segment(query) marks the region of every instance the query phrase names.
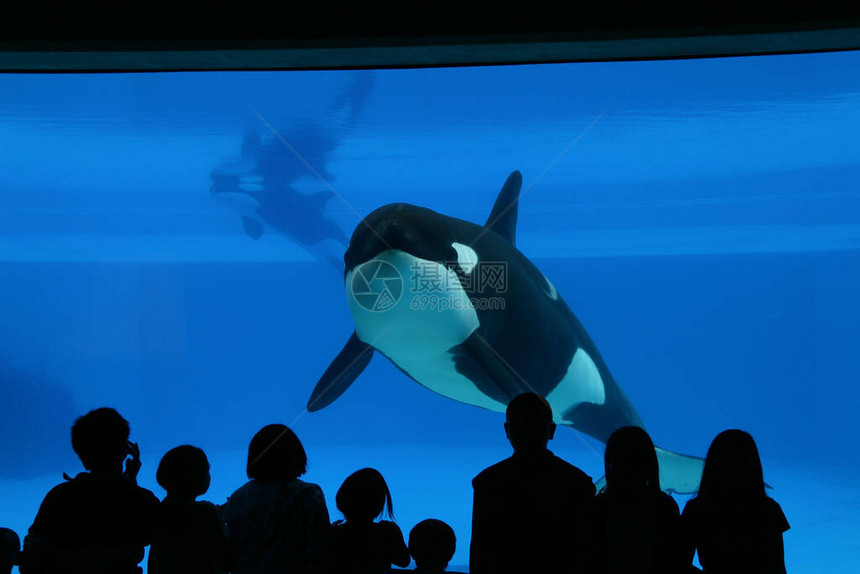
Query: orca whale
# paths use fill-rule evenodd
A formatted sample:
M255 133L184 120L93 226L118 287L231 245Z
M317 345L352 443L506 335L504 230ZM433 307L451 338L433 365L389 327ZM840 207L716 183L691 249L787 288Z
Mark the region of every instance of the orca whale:
M518 202L523 176L515 170L503 185L486 224L482 226L405 203L390 204L373 211L356 227L344 256L346 293L356 330L317 383L307 404L308 411L318 411L336 400L362 372L376 350L393 362L400 370L426 388L451 399L502 413L511 399L524 392L537 392L550 403L558 424L567 425L605 443L614 430L627 425L644 426L633 405L613 377L590 336L553 285L515 245ZM697 491L703 460L657 448L662 489L682 494Z
M342 262L335 254L348 245L348 238L341 228L327 216L326 204L335 194L328 190L306 195L288 186L274 188L255 183L257 179L250 177L241 177L222 172L212 171L210 191L219 201L235 210L240 216L244 232L253 239L259 239L267 229L282 234L300 245L318 260L325 261L334 266L338 271L342 271Z
M254 129L248 130L243 138L238 159L221 162L210 171L210 194L239 213L245 234L257 240L267 231L280 233L300 245L317 259L331 263L338 271L342 270L341 253L348 243L348 237L338 224L329 218L327 203L335 196L331 188L306 194L295 188L300 180L317 178L329 185L335 178L327 169L344 136L361 112L373 85L373 75L361 73L348 83L327 108L326 116L317 120L306 118L296 122L273 134Z

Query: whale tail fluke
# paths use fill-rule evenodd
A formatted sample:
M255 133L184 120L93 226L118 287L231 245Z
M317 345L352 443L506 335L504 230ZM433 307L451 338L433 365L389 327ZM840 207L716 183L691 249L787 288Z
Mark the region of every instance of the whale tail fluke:
M658 458L660 483L662 491L679 494L695 494L698 490L704 464L704 460L698 457L680 454L663 449L655 446Z

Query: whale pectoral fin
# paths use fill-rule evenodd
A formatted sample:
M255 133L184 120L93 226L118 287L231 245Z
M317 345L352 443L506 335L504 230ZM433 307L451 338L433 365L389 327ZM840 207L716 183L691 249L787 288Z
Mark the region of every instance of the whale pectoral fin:
M509 175L496 200L490 215L485 225L486 228L491 230L508 240L511 244L515 246L516 226L517 222L519 193L522 185L522 174L516 170Z
M506 406L511 399L520 394L519 385L515 382L515 377L499 358L486 341L477 332L473 332L464 342L451 348L448 352L452 355L456 371L471 381L479 391L491 399Z
M373 347L359 339L354 331L341 351L332 362L319 380L312 393L306 407L309 412L314 412L320 410L334 402L339 396L343 394L346 390L368 365L373 355Z
M263 224L255 220L245 216L242 216L243 227L246 233L251 237L256 240L260 238L263 234Z

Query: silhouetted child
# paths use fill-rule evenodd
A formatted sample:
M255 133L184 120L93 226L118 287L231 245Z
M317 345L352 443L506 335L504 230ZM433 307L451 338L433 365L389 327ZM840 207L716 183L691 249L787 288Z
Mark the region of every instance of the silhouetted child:
M400 529L394 522L384 520L376 521L383 513L387 505L388 516L393 519L393 507L391 494L382 475L376 469L366 468L355 472L345 480L336 495L336 504L346 520L335 522L332 527L332 550L335 573L365 573L390 571L392 564L405 568L410 564L411 558Z
M590 503L587 523L582 535L588 560L590 574L627 574L638 573L670 574L681 572L685 564L681 542L679 507L673 498L660 490L658 462L653 443L645 430L634 425L617 429L608 440L605 452L605 466L606 486Z
M17 534L9 528L0 528L0 574L10 574L13 567L17 564L17 560L20 549L20 540Z
M416 565L415 571L425 574L445 572L448 564L454 555L456 548L456 538L453 529L445 522L435 519L427 519L420 522L410 531L408 545L410 553Z
M249 481L235 491L221 507L221 516L227 526L232 552L232 574L263 574L279 572L300 573L328 573L330 564L329 541L330 521L324 496L320 486L298 479L307 472L307 455L299 439L290 428L282 424L272 424L264 427L256 433L249 445L246 471Z
M588 502L595 492L595 487L589 476L579 469L554 455L547 447L556 429L551 408L545 399L534 393L525 393L514 398L507 407L504 429L513 449L513 456L486 469L473 479L473 508L469 571L473 574L521 574L525 572L578 572L583 556L575 554L573 545Z
M682 517L684 532L689 537L686 558L691 562L696 549L704 574L752 572L758 574L785 574L783 533L789 529L789 525L779 505L765 494L765 486L760 458L755 442L749 434L740 430L728 430L719 434L712 443L707 454L698 495L687 502Z
M195 500L208 491L211 479L208 459L202 450L193 446L183 445L166 452L159 465L156 477L159 484L168 493L160 505L148 561L148 574L214 574L229 570L227 540L225 530L216 506L209 502Z
M150 543L158 500L151 492L137 486L134 481L140 467L139 450L136 444L128 442L130 432L129 423L112 408L98 408L77 419L71 430L72 446L87 471L55 487L47 494L25 539L19 569L22 574L57 572L68 574L86 573L139 574L138 564L143 560L145 546ZM127 456L131 456L127 463L123 474L123 464Z

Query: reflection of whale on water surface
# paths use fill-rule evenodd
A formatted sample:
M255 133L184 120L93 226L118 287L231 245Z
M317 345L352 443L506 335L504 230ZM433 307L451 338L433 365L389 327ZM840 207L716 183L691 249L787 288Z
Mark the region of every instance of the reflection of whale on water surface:
M405 374L436 393L458 401L501 412L513 397L532 390L547 398L559 424L567 425L605 443L612 432L625 425L643 426L637 412L611 374L589 335L549 280L514 246L521 176L516 170L509 176L496 201L486 225L481 226L409 204L388 204L371 213L357 226L344 257L348 303L355 325L354 333L320 379L307 405L310 411L320 410L338 398L368 364L375 348L396 364ZM703 461L657 448L663 489L687 494L696 491Z
M245 233L255 240L262 237L266 229L281 233L300 245L317 258L331 263L338 270L342 270L342 264L335 254L342 250L348 243L346 235L338 225L326 216L326 203L335 195L331 191L322 191L312 194L305 194L289 187L283 187L279 189L265 188L257 184L239 183L239 178L212 173L211 193L239 213Z
M294 123L283 130L253 129L245 133L238 161L224 161L210 171L210 191L213 196L236 211L240 215L244 231L253 239L259 239L268 230L282 234L301 246L318 260L329 262L341 271L340 254L349 242L346 233L329 217L328 204L335 194L331 187L334 176L328 169L334 153L361 110L372 86L373 76L362 72L337 96L324 117L318 121L304 120ZM304 179L320 190L309 193L301 192L295 184Z

